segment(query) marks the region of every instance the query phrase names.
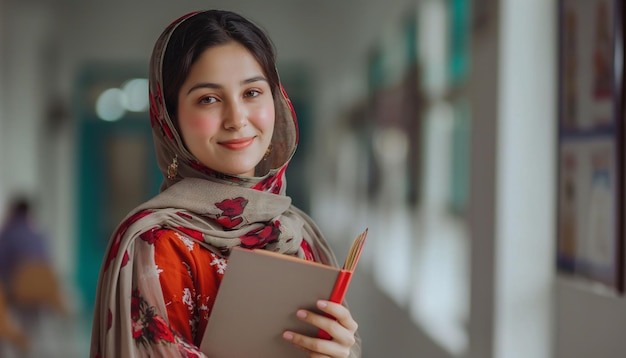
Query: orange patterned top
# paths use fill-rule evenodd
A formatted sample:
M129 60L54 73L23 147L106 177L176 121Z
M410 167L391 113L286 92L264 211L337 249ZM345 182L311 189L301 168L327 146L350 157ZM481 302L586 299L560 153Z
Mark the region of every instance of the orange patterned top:
M227 266L227 259L223 258L200 246L198 242L173 230L165 229L158 229L153 233L159 238L154 242L155 248L155 260L171 329L199 348L223 275ZM307 260L313 261L312 251L308 244L303 239L302 246Z

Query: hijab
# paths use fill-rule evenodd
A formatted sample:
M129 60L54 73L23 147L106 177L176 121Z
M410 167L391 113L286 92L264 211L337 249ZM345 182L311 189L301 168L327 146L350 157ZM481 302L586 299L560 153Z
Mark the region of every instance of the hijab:
M163 94L163 58L172 34L182 22L200 13L196 12L181 17L168 26L157 40L151 57L149 79L150 117L158 164L164 178L160 193L130 212L120 224L110 239L99 276L92 333L91 356L134 357L139 354L138 345L133 339L131 300L139 294L154 308L154 314L167 324L167 313L154 261L154 246L141 235L157 227L173 230L194 240L203 247L222 257L228 257L232 247L258 248L303 257L302 240L306 241L311 249L315 260L329 265L338 266L335 258L314 222L304 213L291 204L291 200L286 194L285 170L296 149L298 138L296 117L290 101L282 86L274 94L275 122L270 155L257 166L255 178L219 173L205 166L186 149L180 134L167 109ZM180 354L172 345L155 345L144 349L160 349L149 353L156 356Z

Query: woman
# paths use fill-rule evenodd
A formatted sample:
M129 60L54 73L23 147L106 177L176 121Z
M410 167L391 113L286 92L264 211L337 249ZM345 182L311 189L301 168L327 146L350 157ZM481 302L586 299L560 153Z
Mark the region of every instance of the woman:
M114 233L109 244L99 279L91 348L91 357L166 356L203 356L199 347L232 247L261 248L333 265L337 263L327 244L310 218L292 205L285 193L285 169L295 150L298 138L295 114L278 78L272 44L263 31L244 18L231 12L212 10L185 15L167 27L156 42L150 64L150 115L159 166L164 176L160 194L132 211ZM283 338L307 352L312 357L360 357L360 344L356 333L357 325L346 306L319 300L317 308L336 319L303 310L293 313L303 320L330 333L333 339L325 340L284 331Z

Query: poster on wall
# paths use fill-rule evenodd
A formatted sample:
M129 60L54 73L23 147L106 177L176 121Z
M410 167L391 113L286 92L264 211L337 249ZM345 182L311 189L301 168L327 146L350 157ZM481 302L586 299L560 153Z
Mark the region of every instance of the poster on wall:
M560 0L559 15L559 99L557 208L557 268L562 275L568 274L605 285L619 292L623 291L624 238L622 225L623 211L623 124L622 104L623 88L622 68L623 60L622 23L621 12L623 0Z

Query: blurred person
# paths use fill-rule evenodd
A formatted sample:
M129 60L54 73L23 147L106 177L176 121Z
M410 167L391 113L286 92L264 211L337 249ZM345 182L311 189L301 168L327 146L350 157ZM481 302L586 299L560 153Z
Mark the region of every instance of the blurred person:
M13 278L21 264L25 262L33 262L50 263L50 252L46 237L42 231L38 228L33 214L30 200L24 195L17 195L9 203L4 223L0 231L0 281L6 287L10 287Z
M260 248L336 266L337 262L325 239L309 216L292 205L286 191L285 170L296 149L298 137L295 113L279 80L275 65L275 54L271 41L261 29L240 15L226 11L210 10L187 14L168 25L155 43L150 64L150 116L158 163L164 178L160 193L129 213L112 235L104 257L98 284L91 343L91 357L163 356L204 357L199 348L221 280L227 268L229 254L232 247ZM283 338L301 348L311 357L360 357L360 342L355 321L346 305L320 300L317 308L336 319L305 310L294 312L301 319L331 334L330 340L284 331Z
M37 339L32 335L36 334L44 311L50 309L54 310L65 311L65 307L56 275L52 266L50 251L46 236L36 223L31 202L25 195L17 195L10 201L0 233L0 282L4 321L3 332L24 352L32 346L28 341L35 344Z

